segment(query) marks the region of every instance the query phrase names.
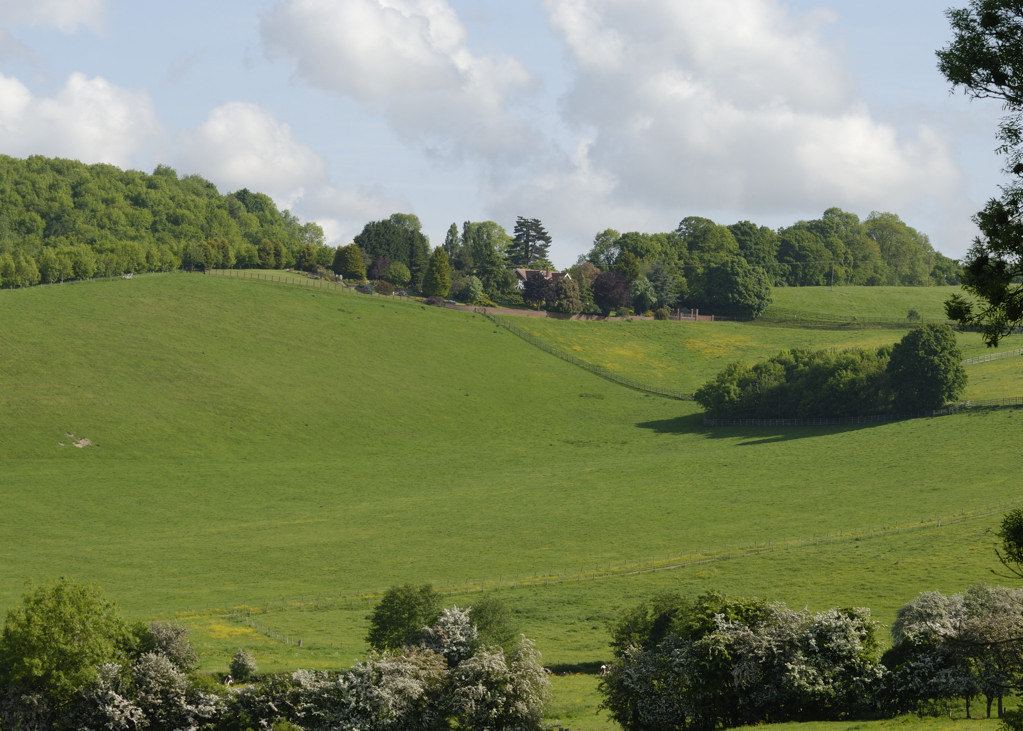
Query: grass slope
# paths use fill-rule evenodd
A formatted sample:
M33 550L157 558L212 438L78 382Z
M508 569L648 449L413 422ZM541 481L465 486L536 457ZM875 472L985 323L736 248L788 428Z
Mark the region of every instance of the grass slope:
M955 591L991 576L990 526L1021 498L1015 478L1020 415L1013 411L993 411L862 428L705 429L695 404L654 398L616 386L537 350L479 316L375 297L261 282L181 274L0 292L0 566L0 608L15 602L26 584L63 574L96 583L132 617L182 616L194 629L208 668L223 668L236 646L255 647L263 669L349 664L361 654L372 595L394 583L431 581L464 606L485 586L504 598L551 664L590 671L606 658L606 624L617 611L661 590L757 595L799 606L868 605L883 622L921 590ZM616 340L638 378L653 372L628 350L645 341L650 359L675 357L687 366L675 383L691 383L731 356L774 352L792 336L841 347L845 333L717 324L629 323L596 326L521 320L564 329L564 345L591 353ZM575 728L607 727L592 717L594 677L556 677L553 715ZM899 335L857 330L856 340ZM71 446L83 436L94 446Z

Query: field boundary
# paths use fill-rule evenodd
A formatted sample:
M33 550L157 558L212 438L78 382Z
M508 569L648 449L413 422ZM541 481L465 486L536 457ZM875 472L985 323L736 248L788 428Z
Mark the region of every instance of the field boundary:
M618 375L606 368L585 361L561 349L554 346L510 323L488 312L486 308L477 308L473 311L481 314L497 326L505 329L530 344L564 361L588 371L602 378L638 391L671 399L689 401L694 400L693 394L688 394L668 389L652 386Z
M946 319L923 318L915 320L904 318L863 317L847 316L814 312L807 312L791 308L770 306L752 322L760 321L766 323L799 323L803 325L823 325L827 326L842 325L857 327L875 327L905 329L917 328L927 324L953 324Z
M961 361L962 365L973 365L1000 359L1019 356L1023 355L1023 349L992 353L964 359Z
M506 577L484 578L453 583L432 582L432 586L439 594L447 596L481 593L491 591L596 581L656 572L680 570L703 565L788 550L867 540L923 530L935 530L1004 513L1023 504L1018 501L988 504L954 514L926 517L917 522L902 523L864 529L837 531L817 535L660 557L651 557L643 560L582 566ZM277 630L254 618L261 617L265 619L280 612L371 609L388 590L380 589L374 591L348 595L306 597L239 604L235 607L177 612L177 616L218 616L251 628L269 638L289 645L304 646L303 639Z

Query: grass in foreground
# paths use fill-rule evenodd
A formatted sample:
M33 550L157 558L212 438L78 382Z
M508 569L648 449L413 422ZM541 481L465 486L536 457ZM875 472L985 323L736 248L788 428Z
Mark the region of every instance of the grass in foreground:
M375 297L197 275L167 275L0 293L0 453L5 510L0 515L0 559L9 569L0 581L0 607L16 602L28 580L41 582L60 574L96 583L132 617L181 617L193 628L207 668L223 667L238 646L254 647L263 669L346 665L364 654L365 619L377 593L396 582L432 582L458 604L470 603L477 586L496 588L551 664L591 666L606 656L606 623L617 611L664 589L762 596L816 609L849 604L870 606L883 622L920 590L956 591L989 575L993 561L985 531L1020 498L1015 478L1018 411L994 411L863 428L705 429L696 405L654 398L615 386L537 350L480 317ZM687 353L694 371L711 370L724 356L774 349L784 328L716 327L696 330ZM569 714L588 676L560 693L553 710ZM988 511L988 518L911 530L933 519ZM773 543L785 550L723 559L731 551ZM663 333L651 330L651 360L669 355ZM597 578L625 565L663 570ZM666 568L701 555L716 561ZM565 342L608 333L595 328ZM239 608L252 625L229 613ZM1014 380L1011 370L993 380ZM84 436L93 446L73 447Z

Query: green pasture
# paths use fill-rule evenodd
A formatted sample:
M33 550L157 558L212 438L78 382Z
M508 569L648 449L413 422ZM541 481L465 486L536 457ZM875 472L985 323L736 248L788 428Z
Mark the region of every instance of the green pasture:
M923 590L956 591L977 581L994 580L990 530L1004 511L1023 503L1017 478L1020 411L995 410L867 427L705 429L698 406L625 389L551 356L478 315L349 291L215 276L168 274L0 292L0 609L15 603L29 581L44 582L61 574L97 584L132 618L178 618L190 627L208 670L221 670L238 646L252 647L263 670L346 665L365 654L366 618L380 592L393 584L430 582L462 606L485 590L503 599L556 672L551 717L572 728L608 728L593 712L598 664L606 660L606 627L618 611L663 590L753 595L819 610L836 605L868 606L886 624L900 605ZM755 359L804 342L820 348L889 342L902 336L895 331L809 331L728 323L581 323L515 318L518 324L589 361L618 346L609 366L636 380L692 391L731 358ZM1020 360L1012 358L971 366L986 391L1018 390Z
M732 361L762 361L785 349L797 348L820 349L874 348L899 341L909 330L885 328L806 328L795 326L763 326L755 323L634 320L591 321L502 316L501 320L572 356L638 382L686 393L694 392ZM966 398L981 399L1023 396L1023 355L970 365ZM1002 353L1023 348L1023 342L1016 343L1009 337L999 349L987 349L978 333L957 333L959 344L965 358Z
M840 318L876 319L893 320L906 319L909 311L915 309L923 321L945 320L944 302L953 294L963 292L959 286L929 287L874 287L838 286L834 287L774 287L771 293L772 301L771 308L779 309L788 313L795 311L812 315L823 315Z

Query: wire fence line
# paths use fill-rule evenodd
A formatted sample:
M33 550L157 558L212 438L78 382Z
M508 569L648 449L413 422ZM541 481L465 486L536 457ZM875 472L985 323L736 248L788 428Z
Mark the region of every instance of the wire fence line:
M635 390L650 394L678 400L693 401L693 395L673 390L649 385L621 376L602 366L592 364L546 342L509 322L503 318L499 318L488 312L486 308L475 308L474 311L484 316L498 327L502 327L528 343L560 359L590 372L600 377Z
M995 360L1023 355L1023 349L991 353L983 355L964 359L962 362L963 365L970 365L982 363Z
M1009 502L991 503L953 514L924 516L918 521L895 523L855 530L839 530L807 536L748 544L718 549L669 554L622 562L601 562L521 574L467 580L458 582L435 582L431 585L439 594L447 596L605 580L654 572L677 570L780 551L793 550L880 538L926 530L935 530L1004 513L1020 506L1019 499ZM257 618L288 612L319 612L335 610L371 610L387 591L382 589L370 593L330 596L305 596L230 607L210 608L190 614L216 615L235 623L247 626L276 641L299 647L306 646L303 639L275 629Z

